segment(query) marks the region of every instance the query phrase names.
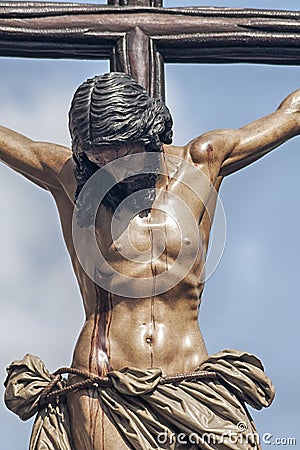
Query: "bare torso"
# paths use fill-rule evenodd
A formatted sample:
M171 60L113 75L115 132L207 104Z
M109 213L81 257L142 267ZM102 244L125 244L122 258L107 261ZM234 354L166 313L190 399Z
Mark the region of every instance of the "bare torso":
M117 370L129 366L145 369L149 367L159 367L167 375L195 370L207 353L198 323L198 316L203 284L199 282L207 247L211 222L208 216L207 206L211 188L208 177L218 189L220 182L211 171L210 162L211 155L208 154L207 163L196 169L190 155L189 148L175 147L166 148L165 168L168 176L162 177L157 186L158 193L150 214L145 217L136 216L112 238L110 232L112 213L101 204L95 227L98 244L105 259L115 272L113 277L114 285L113 292L122 292L122 281L117 274L124 272L133 276L137 279L146 277L153 286L154 295L139 296L139 283L135 282L130 292L131 297L108 292L88 277L78 260L72 244L71 229L71 218L73 205L67 196L55 195L63 226L64 233L84 300L86 312L86 321L75 348L73 362L73 367L95 374L104 375L111 370ZM69 396L69 405L75 428L78 415L86 420L85 433L81 427L80 433L74 433L76 449L94 449L110 448L107 431L105 440L100 423L108 431L111 425L103 416L100 420L98 399L92 401L82 394ZM179 281L166 291L155 294L157 276L162 273L174 273L174 269ZM191 212L189 217L176 218L176 201L187 205ZM202 189L200 195L191 190L192 176L200 178L201 172L207 182L196 185L196 190ZM141 263L132 260L136 250L145 256ZM97 266L97 276L108 276L107 270ZM185 263L190 259L193 263L191 269L187 273ZM194 240L195 224L201 241ZM170 210L170 195L177 199ZM176 269L174 264L178 258L181 251L181 261ZM176 155L179 159L168 161L168 155ZM94 421L95 433L90 433L91 421ZM127 448L119 437L119 448ZM89 441L91 434L96 440L93 444ZM196 243L200 248L194 248Z
M128 366L134 366L138 368L160 367L164 374L170 375L178 372L194 370L206 355L206 350L198 324L198 314L204 282L203 273L210 231L216 203L216 195L223 178L257 160L290 138L299 134L300 89L286 98L275 112L237 130L216 130L196 138L184 147L165 146L165 175L160 178L156 186L157 194L151 213L146 217L133 216L131 220L116 222L116 232L113 239L110 230L113 214L101 204L93 232L97 243L89 248L89 236L78 244L88 249L79 261L72 235L72 222L76 184L71 150L54 144L36 142L4 127L0 127L0 159L38 185L52 192L57 204L65 240L79 284L86 312L86 321L75 348L73 360L73 367L99 375ZM97 396L97 389L88 389L67 396L75 450L124 450L129 448L106 416ZM94 264L90 254L98 245L107 264ZM110 279L110 289L104 290L100 278ZM90 278L81 265L89 265L94 271ZM128 274L132 280L128 283L124 282L123 274ZM149 280L146 289L142 286L142 278ZM159 277L166 272L166 278ZM172 155L180 158L175 161Z

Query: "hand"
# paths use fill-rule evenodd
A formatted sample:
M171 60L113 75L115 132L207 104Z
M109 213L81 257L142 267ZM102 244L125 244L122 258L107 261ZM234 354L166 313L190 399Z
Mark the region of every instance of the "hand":
M280 105L278 109L288 113L299 113L300 111L300 89L295 91L286 98Z

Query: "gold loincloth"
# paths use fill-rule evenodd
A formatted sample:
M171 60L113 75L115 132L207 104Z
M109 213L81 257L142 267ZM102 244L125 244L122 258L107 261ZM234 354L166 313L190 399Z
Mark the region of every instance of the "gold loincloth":
M119 371L112 371L107 374L107 384L92 384L97 389L102 408L120 433L130 448L137 450L165 449L172 450L186 449L227 450L260 450L259 438L252 420L244 404L247 403L256 409L269 406L274 398L274 387L264 372L261 362L254 356L248 353L231 350L226 350L206 358L197 370L208 372L206 377L183 379L179 377L177 381L171 381L163 377L160 369L151 368L144 371L136 368L125 368ZM40 358L27 354L22 361L15 361L7 369L5 400L7 407L25 420L38 413L34 423L30 443L30 450L73 450L68 410L65 402L58 396L47 403L41 402L41 398L54 378L47 370ZM55 386L63 391L67 383L63 379ZM216 377L210 377L209 373L215 373Z

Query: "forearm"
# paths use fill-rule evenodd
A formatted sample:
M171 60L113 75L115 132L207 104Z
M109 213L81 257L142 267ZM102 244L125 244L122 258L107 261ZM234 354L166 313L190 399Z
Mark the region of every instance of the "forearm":
M300 133L300 113L292 113L284 109L277 109L274 113L248 125L239 130L240 134L239 143L233 153L240 152L251 155L255 152L258 157L260 153L264 153L273 149Z
M230 147L222 165L221 172L222 175L227 175L236 171L252 163L293 137L300 134L300 89L287 97L281 104L276 111L271 114L253 122L239 129L234 131L235 139L234 144Z
M275 146L278 141L280 143L300 133L300 90L297 90L284 99L277 109L273 113L254 122L242 128L241 131L244 131L247 138L247 134L252 134L253 138L255 138L255 130L258 136L262 133L262 137L266 144L274 145Z

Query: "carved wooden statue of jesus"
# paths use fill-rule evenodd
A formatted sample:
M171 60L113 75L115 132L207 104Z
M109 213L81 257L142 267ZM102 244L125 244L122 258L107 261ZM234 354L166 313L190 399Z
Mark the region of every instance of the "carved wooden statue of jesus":
M208 356L198 321L198 312L206 277L205 266L211 228L221 183L226 176L257 160L290 138L300 133L300 91L296 91L284 100L275 112L237 130L217 130L195 138L183 147L172 145L172 115L161 99L150 95L134 78L122 72L111 72L85 81L75 92L69 114L69 125L73 149L54 144L36 142L4 127L0 127L0 157L2 161L53 195L59 212L64 237L81 291L86 315L86 321L75 347L72 365L50 375L40 359L29 355L9 365L6 383L6 405L25 420L37 413L30 445L31 450L46 448L53 450L159 449L259 449L259 439L245 403L259 409L270 404L274 396L274 389L257 358L245 352L229 350Z
M86 321L75 348L72 368L59 371L52 379L40 361L30 356L12 364L8 370L6 401L8 406L25 419L39 410L32 440L32 448L36 448L51 435L52 449L67 448L95 450L116 448L120 449L179 448L177 438L182 432L193 438L187 448L229 448L231 434L237 431L237 424L245 423L237 448L259 448L254 427L244 405L245 401L257 408L270 405L274 394L272 384L264 373L260 362L252 355L236 351L227 351L208 357L198 322L198 311L205 280L204 267L217 192L224 177L258 159L300 131L300 91L291 94L274 113L238 130L217 130L194 139L183 147L171 146L172 122L170 112L162 101L149 97L145 90L126 74L113 72L87 80L75 92L69 116L73 150L53 144L35 142L8 129L1 128L1 160L53 194L58 208L66 243L81 290L86 312ZM60 377L60 372L70 372L66 387ZM213 434L216 444L210 443Z

